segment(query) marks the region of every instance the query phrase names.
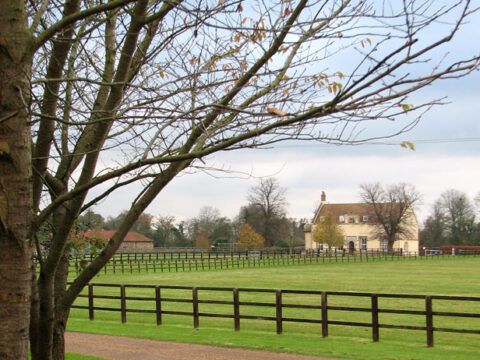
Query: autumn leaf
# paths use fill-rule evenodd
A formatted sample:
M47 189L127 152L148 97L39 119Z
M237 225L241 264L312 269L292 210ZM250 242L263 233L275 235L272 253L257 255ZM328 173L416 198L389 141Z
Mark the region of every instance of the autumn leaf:
M404 104L399 104L400 107L402 107L403 111L407 112L409 110L414 107L412 106L414 105L410 104L402 103Z
M188 23L187 22L187 14L184 19L184 24Z
M243 7L242 7L241 3L240 3L237 8L237 12L242 12L243 11Z
M247 20L247 17L246 17L242 20L242 24L245 24Z
M408 148L413 151L415 150L415 144L410 141L404 141L400 144L401 146L402 147L408 149Z
M289 16L291 14L291 10L287 7L285 11L285 16Z
M268 113L273 115L280 116L287 116L287 113L279 109L275 108L268 108L266 109Z

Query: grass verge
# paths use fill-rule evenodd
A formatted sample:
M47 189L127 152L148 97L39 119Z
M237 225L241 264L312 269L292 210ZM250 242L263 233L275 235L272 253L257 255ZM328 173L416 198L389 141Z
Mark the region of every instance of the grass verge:
M127 314L127 324L121 324L119 313L97 311L95 321L89 321L86 310L72 310L67 330L103 334L129 336L159 340L206 344L218 346L236 347L352 359L480 359L480 335L468 335L435 332L435 347L426 348L426 334L422 331L380 329L380 342L372 343L370 329L341 326L329 326L329 338L322 338L320 324L284 323L284 333L276 336L274 322L262 322L254 320L242 320L240 332L233 331L233 321L229 319L200 318L200 328L194 330L191 317L165 315L163 325L156 326L154 316L149 314ZM432 294L478 296L480 292L480 281L474 275L480 264L479 258L458 258L440 260L412 262L391 262L312 265L193 273L102 275L98 278L98 282L110 283L246 287L272 288L419 294ZM368 321L368 314L339 312L336 316L354 321ZM459 311L480 313L480 304L468 304L466 308L454 309ZM468 324L456 324L461 327L468 326L480 330L480 319L468 319ZM395 314L380 319L381 323L395 321ZM424 318L417 318L408 321L424 325ZM217 305L216 311L223 312L222 305ZM105 300L107 305L114 300ZM137 306L133 303L129 307Z

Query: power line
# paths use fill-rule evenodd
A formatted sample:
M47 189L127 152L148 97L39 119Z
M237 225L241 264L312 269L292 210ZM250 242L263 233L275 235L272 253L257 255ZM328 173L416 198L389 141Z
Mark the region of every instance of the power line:
M333 143L297 144L283 144L274 147L279 148L296 148L307 147L330 146L341 146L339 145L346 146L350 145L353 146L380 145L389 146L400 146L405 141L400 141L392 142L382 141L370 141L354 143ZM454 138L432 139L427 139L407 140L415 145L418 144L431 144L454 143L461 143L476 142L480 142L479 136L474 138Z

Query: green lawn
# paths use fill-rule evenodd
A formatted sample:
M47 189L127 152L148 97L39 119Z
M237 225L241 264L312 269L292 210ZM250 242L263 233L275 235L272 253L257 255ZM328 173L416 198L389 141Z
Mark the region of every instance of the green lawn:
M275 321L241 320L241 328L239 332L234 331L232 319L200 317L200 328L194 330L191 316L163 315L163 325L157 327L154 314L127 313L127 323L121 324L119 312L95 311L95 321L88 321L88 311L73 309L68 325L68 330L183 342L199 343L231 347L238 347L354 359L480 359L480 335L435 332L435 347L426 348L426 335L424 331L380 329L380 341L374 344L371 339L371 328L329 325L329 338L321 338L321 325L284 322L282 335L275 334ZM153 274L101 274L93 282L127 284L177 285L200 286L267 288L415 294L480 296L480 281L477 275L480 267L480 258L457 258L435 259L431 261L398 261L388 262L290 266L255 269ZM480 330L480 319L435 317L434 327L466 328ZM446 311L480 313L480 304L434 301L434 311ZM390 324L397 323L425 326L425 316L410 315L380 314L380 323ZM424 310L424 300L379 299L380 307ZM329 320L371 322L370 313L338 311L329 311ZM345 298L329 296L329 305L369 307L369 298ZM321 318L318 310L289 309L284 309L283 317ZM298 297L284 295L285 303L319 304L318 296L306 295ZM274 294L242 294L241 301L274 302ZM200 304L200 312L231 313L231 305L220 305ZM274 316L275 308L247 308L241 306L241 314ZM170 310L191 312L191 304L165 303L163 310ZM191 297L191 291L163 290L162 297ZM153 296L151 289L127 289L127 296ZM127 301L127 308L154 308L152 303L144 301ZM118 307L120 300L96 299L95 306L109 306ZM118 289L101 289L105 295L118 295ZM200 291L200 298L205 299L219 295ZM231 301L231 293L224 293L219 298ZM86 304L86 299L79 299L77 304Z
M79 354L67 353L65 357L66 360L103 360L105 359L101 358L89 356Z

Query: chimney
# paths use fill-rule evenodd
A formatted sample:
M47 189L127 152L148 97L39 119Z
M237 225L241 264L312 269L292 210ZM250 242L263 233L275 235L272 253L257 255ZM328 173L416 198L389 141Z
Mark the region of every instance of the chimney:
M323 205L326 201L326 195L324 191L322 191L321 198L321 202Z

